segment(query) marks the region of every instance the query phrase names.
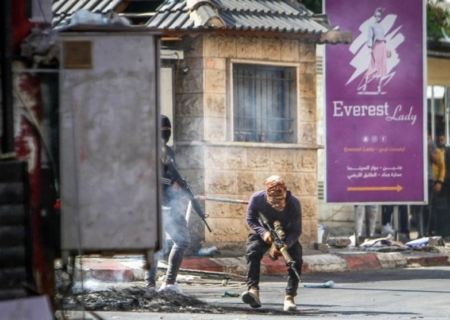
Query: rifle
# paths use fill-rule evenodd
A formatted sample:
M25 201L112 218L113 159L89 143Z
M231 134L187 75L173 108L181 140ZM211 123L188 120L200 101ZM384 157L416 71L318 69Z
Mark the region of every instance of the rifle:
M187 194L188 198L191 202L193 208L197 214L202 220L206 226L210 233L212 231L208 224L206 220L206 216L189 187L185 180L182 178L176 167L173 159L169 157L166 157L165 166L166 164L167 168L171 174L174 181L176 181L185 192Z
M264 226L270 233L276 247L281 253L284 259L287 266L292 270L293 270L299 280L300 280L300 275L296 269L295 268L296 261L292 259L292 258L284 245L284 243L275 229L269 222L267 218L262 212L258 211L259 217L261 221Z

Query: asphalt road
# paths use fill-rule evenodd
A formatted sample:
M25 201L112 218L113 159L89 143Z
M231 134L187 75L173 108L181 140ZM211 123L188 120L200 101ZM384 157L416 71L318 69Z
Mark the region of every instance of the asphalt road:
M296 299L299 311L288 313L281 310L284 296L285 280L278 277L263 277L261 284L261 301L263 305L261 309L252 309L237 298L220 296L226 291L240 293L245 289L245 284L237 281L230 281L227 286L222 286L221 280L207 279L198 279L181 285L185 294L192 295L210 304L220 307L221 314L177 313L121 312L97 312L98 319L113 320L142 320L146 319L179 320L189 319L202 320L216 319L231 320L282 319L313 319L317 318L326 319L450 319L450 267L430 267L417 269L384 269L375 271L361 272L307 274L303 276L299 294ZM318 288L304 288L304 284L320 284L332 279L336 286L330 289ZM121 286L144 285L143 283L121 284ZM97 319L85 312L84 319ZM79 316L72 315L66 319L83 319Z

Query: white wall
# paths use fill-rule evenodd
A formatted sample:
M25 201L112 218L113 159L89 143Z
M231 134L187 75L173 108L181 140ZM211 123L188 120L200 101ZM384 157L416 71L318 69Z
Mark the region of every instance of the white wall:
M354 219L353 205L341 204L328 204L324 202L324 200L319 198L318 201L318 223L330 226L340 226L353 227ZM325 81L323 72L324 68L323 58L325 49L324 45L318 45L316 50L318 70L317 79L317 139L317 143L321 145L325 145L325 96L324 85ZM325 149L318 150L318 182L323 186L325 179L325 172L326 168L325 163Z
M172 79L173 77L172 68L161 68L161 72L160 76L161 82L160 86L161 108L161 114L165 115L169 118L172 123L173 128L172 129L172 134L170 139L168 145L173 146L173 141L174 131L177 129L174 127L173 108L173 92Z

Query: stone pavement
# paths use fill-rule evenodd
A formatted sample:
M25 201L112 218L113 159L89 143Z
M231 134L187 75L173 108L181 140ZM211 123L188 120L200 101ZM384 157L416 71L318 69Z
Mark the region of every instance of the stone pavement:
M302 273L339 272L380 269L397 268L426 267L450 264L450 249L449 245L430 251L407 250L398 252L381 252L360 250L356 247L349 249L329 249L327 253L316 250L304 249ZM103 281L119 281L128 282L145 280L144 260L142 256L131 256L119 255L114 257L84 256L78 259L76 263L78 271L83 270L83 280L89 279ZM179 275L211 274L211 275L243 279L246 269L246 261L244 253L235 251L228 252L224 251L211 256L203 256L187 255L183 261ZM265 275L285 275L286 267L282 258L275 261L270 260L266 255L262 261L261 273ZM157 265L161 270L167 267L163 260Z

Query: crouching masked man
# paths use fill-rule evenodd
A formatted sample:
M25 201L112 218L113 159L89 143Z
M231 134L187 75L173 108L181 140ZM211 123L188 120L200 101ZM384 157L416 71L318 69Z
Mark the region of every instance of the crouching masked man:
M260 219L259 211L266 217L268 222L273 226L274 222L278 221L284 233L284 246L291 257L295 262L294 267L298 274L301 275L302 259L302 247L298 240L301 234L301 206L299 200L290 193L286 188L284 181L278 176L270 176L265 182L265 190L254 193L250 199L246 216L246 221L249 227L256 233L249 234L246 244L247 276L247 282L248 290L241 295L243 302L248 304L253 308L257 308L261 307L259 295L260 268L263 255L270 249L271 256L281 256L281 252L276 247L272 246L273 240L271 234L264 226ZM284 311L291 311L296 310L296 305L293 298L297 295L299 280L294 270L288 267L288 274L286 291L286 295L284 301Z

